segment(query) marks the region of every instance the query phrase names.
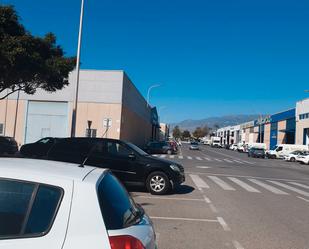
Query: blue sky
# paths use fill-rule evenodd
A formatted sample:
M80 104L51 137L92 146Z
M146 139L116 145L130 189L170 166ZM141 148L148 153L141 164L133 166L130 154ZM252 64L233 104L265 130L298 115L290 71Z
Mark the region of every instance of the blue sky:
M284 0L206 0L174 1L158 0L154 1L136 0L85 0L85 9L83 42L81 60L83 69L124 69L145 97L150 84L159 83L163 85L153 90L151 96L151 104L161 107L161 118L166 122L170 122L231 114L249 114L272 113L294 107L297 100L309 97L309 93L304 93L304 89L309 89L309 1L305 0L288 1ZM15 0L0 0L0 3L15 5L23 23L29 31L36 35L43 35L47 32L55 33L59 43L69 55L76 55L80 4L80 0L33 0L29 1Z

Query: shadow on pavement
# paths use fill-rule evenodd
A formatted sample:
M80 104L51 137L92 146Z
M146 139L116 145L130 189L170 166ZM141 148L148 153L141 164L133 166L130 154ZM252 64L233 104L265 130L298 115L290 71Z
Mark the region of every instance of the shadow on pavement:
M173 194L188 194L194 191L195 189L194 187L187 185L179 185L181 186L177 186Z

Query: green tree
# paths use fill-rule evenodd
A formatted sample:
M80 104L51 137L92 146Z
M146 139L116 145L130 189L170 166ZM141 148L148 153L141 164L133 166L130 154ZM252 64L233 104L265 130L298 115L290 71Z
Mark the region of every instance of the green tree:
M175 126L172 133L174 138L178 139L179 138L181 137L181 133L182 135L180 128L179 130L179 126Z
M184 130L182 134L182 138L187 139L191 137L191 135L190 131L186 130Z
M198 127L194 130L193 135L196 139L197 138L205 137L206 135L206 130L204 126L204 128Z
M9 95L17 91L23 91L28 94L33 94L40 88L50 92L62 89L64 86L69 84L68 79L69 72L73 71L75 64L75 58L71 57L65 57L63 50L60 46L56 45L56 38L54 34L48 33L42 38L31 35L20 22L17 14L12 6L0 5L0 89L1 99L5 98Z

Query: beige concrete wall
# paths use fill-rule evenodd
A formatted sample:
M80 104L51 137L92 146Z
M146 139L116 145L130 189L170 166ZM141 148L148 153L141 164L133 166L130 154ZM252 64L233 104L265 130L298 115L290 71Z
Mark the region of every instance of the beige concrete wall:
M268 124L265 124L264 127L264 142L266 145L267 149L271 148L270 147L270 130L271 126L269 122Z
M11 99L7 100L9 101L3 100L0 101L0 123L3 123L5 127L5 133L4 135L13 137L14 129L15 117L17 101L15 100L9 100ZM25 119L26 107L26 101L22 100L19 100L18 113L17 112L16 129L15 138L18 144L21 146L24 140ZM7 114L6 123L5 120L5 114L7 110Z
M296 144L301 144L299 145L303 144L304 129L307 128L309 128L309 119L304 119L302 120L298 120L296 124Z
M279 131L281 130L285 130L286 128L286 120L282 120L284 121L279 121L278 124L278 129L277 140L277 144L284 144L285 142L285 132Z
M76 136L81 136L81 137L85 136L86 130L88 127L88 120L92 121L91 129L97 129L97 137L106 137L110 138L119 139L120 137L121 112L121 104L114 104L92 103L78 103L77 123L76 132ZM112 124L106 133L106 127L103 127L103 122L104 118L109 118L112 120Z
M122 108L121 129L120 135L120 139L124 140L129 141L141 147L142 147L149 141L150 141L152 133L152 126L150 122L151 121L147 122L144 118L142 118L132 111L124 106Z

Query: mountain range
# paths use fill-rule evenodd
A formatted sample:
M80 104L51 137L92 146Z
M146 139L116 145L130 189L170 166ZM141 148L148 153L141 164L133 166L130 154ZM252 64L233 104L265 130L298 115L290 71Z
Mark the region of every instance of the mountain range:
M191 131L195 130L196 127L203 127L206 125L211 128L214 128L215 125L218 125L220 127L231 126L236 125L250 121L257 119L260 115L252 115L243 114L239 115L229 115L218 117L211 117L197 120L189 119L176 123L172 123L171 125L171 129L173 129L177 124L181 130L187 130Z

